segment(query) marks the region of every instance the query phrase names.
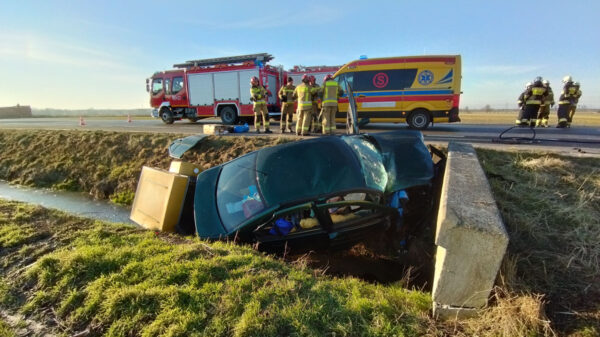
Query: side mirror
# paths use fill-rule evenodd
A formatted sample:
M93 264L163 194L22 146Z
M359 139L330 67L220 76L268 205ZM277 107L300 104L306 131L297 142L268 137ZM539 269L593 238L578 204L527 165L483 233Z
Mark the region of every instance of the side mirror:
M149 92L150 92L150 90L149 79L146 79L146 91Z

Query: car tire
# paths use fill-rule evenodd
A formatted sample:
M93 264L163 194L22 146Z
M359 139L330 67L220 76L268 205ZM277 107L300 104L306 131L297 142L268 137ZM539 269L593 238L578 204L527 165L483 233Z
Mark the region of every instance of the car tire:
M188 122L193 123L195 123L200 119L196 117L192 117L187 119L190 121Z
M238 118L236 111L232 108L232 107L228 106L222 109L220 113L220 116L223 124L229 125L233 125L237 122Z
M166 124L173 124L174 121L173 114L170 108L166 107L162 107L164 108L161 108L159 115L162 121Z
M424 109L419 109L412 112L409 116L407 122L410 128L414 129L423 130L427 128L431 122L431 118L428 110Z

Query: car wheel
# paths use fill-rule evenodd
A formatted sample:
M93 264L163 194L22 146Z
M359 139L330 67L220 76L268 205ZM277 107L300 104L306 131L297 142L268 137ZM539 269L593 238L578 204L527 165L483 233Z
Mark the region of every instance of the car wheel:
M407 121L409 127L415 129L422 130L426 129L429 125L431 121L431 119L430 115L428 111L424 109L420 109L412 112L409 117Z
M173 124L174 120L172 111L168 108L167 107L163 107L160 111L160 117L162 121L166 124Z
M222 109L220 114L223 124L230 125L232 125L236 123L238 118L236 111L231 107L227 106Z

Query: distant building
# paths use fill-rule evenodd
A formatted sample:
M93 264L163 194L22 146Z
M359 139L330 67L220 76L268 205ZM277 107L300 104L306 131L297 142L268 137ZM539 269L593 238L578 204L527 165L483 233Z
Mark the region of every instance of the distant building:
M32 117L32 111L30 106L22 106L18 104L16 106L10 107L0 107L0 119L3 118L28 118Z

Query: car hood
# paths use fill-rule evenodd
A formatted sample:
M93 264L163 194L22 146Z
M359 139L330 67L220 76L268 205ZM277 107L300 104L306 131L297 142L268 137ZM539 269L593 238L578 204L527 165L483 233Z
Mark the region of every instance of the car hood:
M197 177L194 202L194 213L197 235L203 238L218 238L227 234L221 222L217 209L215 185L216 186L218 177L221 170L221 166L217 166L203 172Z
M432 158L423 140L421 131L406 130L398 131L370 134L365 136L375 140L379 147L388 176L385 192L388 193L408 188L414 186L425 185L429 183L434 176L434 170Z

